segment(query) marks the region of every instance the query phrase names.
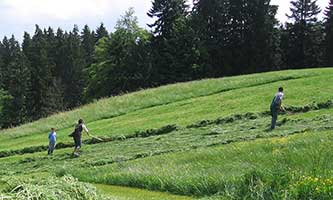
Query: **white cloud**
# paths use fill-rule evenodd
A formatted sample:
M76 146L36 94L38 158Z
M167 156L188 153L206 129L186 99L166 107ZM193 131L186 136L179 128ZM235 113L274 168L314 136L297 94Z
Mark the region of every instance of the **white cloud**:
M112 14L118 15L122 13L130 7L140 8L142 7L149 8L151 2L146 0L129 0L125 1L113 0L4 0L0 3L7 8L5 12L8 17L14 17L16 20L24 22L30 22L36 20L38 21L43 20L66 20L85 19L93 17L103 17Z
M120 16L130 7L134 7L141 26L147 28L146 23L151 23L151 19L146 14L151 6L151 0L0 0L0 38L13 34L21 38L23 31L27 31L32 34L36 24L43 28L49 26L55 28L60 27L66 30L71 30L76 23L81 28L87 23L93 30L103 21L109 30L112 30Z
M6 0L2 3L7 7L7 14L14 17L18 20L26 21L30 21L37 18L44 18L55 20L65 20L82 17L82 15L90 17L99 16L104 15L112 1L102 0L28 0Z
M146 23L152 23L153 19L149 18L146 14L151 7L151 0L0 0L0 39L4 36L13 34L17 36L21 37L24 30L33 33L35 23L45 27L50 26L55 28L60 27L66 30L71 30L74 24L78 24L81 29L84 24L88 24L93 29L97 27L100 22L104 22L108 29L108 30L112 30L117 20L130 7L134 7L141 26L147 28ZM285 13L289 13L290 0L272 0L272 3L280 6L277 18L283 22L287 20ZM318 4L323 8L328 5L328 0L318 0ZM188 2L192 2L192 0L188 0Z
M283 22L286 21L287 21L288 18L287 18L286 14L290 14L290 1L292 0L271 0L271 4L275 5L279 5L279 8L277 16L278 19ZM329 0L318 0L317 3L322 9L323 11L325 8L328 4ZM322 17L323 16L322 14L318 17Z

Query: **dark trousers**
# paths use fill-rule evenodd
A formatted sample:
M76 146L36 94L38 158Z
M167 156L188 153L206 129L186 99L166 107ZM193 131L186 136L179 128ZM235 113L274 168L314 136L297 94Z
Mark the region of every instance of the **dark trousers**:
M82 144L81 139L81 135L77 135L79 136L75 136L73 137L74 141L75 149L79 149L80 148Z
M49 156L51 153L52 155L55 148L56 144L55 142L54 142L49 142L48 152Z
M273 107L271 107L271 114L272 118L271 123L271 130L275 129L276 124L278 117L278 109Z

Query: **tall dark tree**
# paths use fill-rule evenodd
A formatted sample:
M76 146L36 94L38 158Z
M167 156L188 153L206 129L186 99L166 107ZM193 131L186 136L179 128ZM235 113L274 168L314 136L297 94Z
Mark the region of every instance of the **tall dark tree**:
M1 49L2 53L2 59L1 64L2 62L1 73L1 80L2 89L6 90L9 88L10 74L10 70L9 66L11 59L11 45L9 39L5 36L2 41Z
M226 52L227 46L227 41L226 41L228 34L227 25L230 20L229 14L230 10L230 0L196 0L194 2L194 6L192 14L192 21L191 25L195 31L195 35L197 36L196 42L198 51L197 69L204 77L221 76L223 72L227 75L231 68L226 63L227 56Z
M333 65L333 0L330 0L329 5L326 9L325 12L325 35L326 33L325 44L325 65L328 66L332 67Z
M7 67L7 81L4 88L8 94L6 99L3 99L2 105L3 107L0 117L0 123L2 127L9 127L19 125L27 120L27 108L26 104L27 90L27 85L29 78L29 73L27 65L27 61L25 56L22 52L19 43L15 39L13 35L8 41L9 46L7 54L9 56L7 59L8 63L6 63Z
M293 68L316 67L320 66L322 63L322 53L321 49L322 37L322 24L318 21L317 16L321 11L317 4L317 0L295 0L291 2L291 9L292 14L287 16L293 23L287 23L286 26L287 37L284 38L288 41L284 41L283 43L288 45L284 49L285 54L286 58L286 66Z
M89 66L93 63L93 56L95 44L94 34L87 25L85 25L83 31L82 29L81 35L82 47L84 51L85 61L86 65Z
M57 103L53 98L52 87L54 87L53 83L52 74L52 68L54 67L52 63L49 63L47 37L40 28L36 24L36 30L31 42L31 46L26 46L26 54L30 62L30 71L31 75L30 82L30 86L28 96L28 102L29 110L28 114L31 119L38 119L49 115L57 110Z
M4 75L4 61L5 49L2 43L2 41L0 41L0 90L3 89L4 85L3 81Z
M153 32L155 36L152 42L154 73L152 81L158 84L163 84L182 81L191 80L192 78L192 66L189 61L191 56L193 44L191 35L190 33L188 15L188 6L185 0L155 0L148 14L151 18L156 18L156 22L148 26L153 27Z
M85 62L84 53L81 43L78 27L76 25L69 34L66 43L66 50L67 56L65 57L66 67L63 72L64 94L64 100L65 108L67 109L71 108L76 107L82 104L83 100L83 93L85 85L85 79L83 71L85 66L86 66Z
M275 43L277 21L275 17L278 7L270 5L270 0L245 1L241 0L197 0L194 4L193 20L192 24L198 36L200 57L203 58L200 65L204 70L209 72L208 76L219 76L268 70L267 66L274 62L278 44Z
M96 29L95 38L95 43L97 43L101 38L108 37L109 35L109 34L106 28L102 22L99 27Z

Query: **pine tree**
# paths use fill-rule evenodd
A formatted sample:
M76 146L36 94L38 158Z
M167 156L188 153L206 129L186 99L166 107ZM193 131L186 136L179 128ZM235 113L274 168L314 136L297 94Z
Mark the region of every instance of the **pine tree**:
M67 55L65 58L66 63L66 67L63 72L64 94L64 100L65 108L68 109L79 106L83 103L83 93L85 85L85 79L83 71L85 66L86 66L84 56L84 51L81 45L80 37L78 28L75 26L72 32L69 33L66 43L66 51Z
M270 0L245 1L241 0L197 0L194 4L193 20L192 25L197 36L199 55L202 58L199 64L205 74L209 76L220 76L268 70L267 66L274 62L277 51L278 44L274 43L277 32L276 28L277 22L275 17L278 7L270 5Z
M30 73L31 71L30 81L29 85L30 85L28 96L29 109L28 116L33 120L41 118L53 113L58 109L56 103L53 99L52 89L53 90L52 68L55 67L49 63L47 37L40 28L36 24L36 30L31 42L31 46L26 46L27 56L30 62Z
M8 55L7 71L8 81L5 88L7 91L8 95L6 99L3 99L3 107L0 118L0 123L3 127L7 127L16 126L23 123L27 120L27 111L26 100L27 92L26 88L29 76L26 57L24 55L21 50L19 43L15 39L13 35L8 41L9 47L7 50L9 50Z
M192 38L191 29L189 29L188 10L188 6L185 0L155 0L148 14L151 18L157 18L154 24L149 25L153 30L154 36L152 43L153 72L152 81L155 84L163 84L175 82L192 80L193 74L192 66L190 61L191 59L193 43Z
M152 18L157 18L157 19L154 23L149 25L149 27L153 28L154 35L155 34L156 34L165 38L170 38L175 30L176 26L175 22L180 19L184 18L188 13L188 5L186 5L186 1L184 0L155 0L152 4L152 8L148 11L148 16Z
M0 90L3 89L4 85L3 81L4 75L4 57L5 51L4 47L2 43L2 41L0 41Z
M9 86L10 76L10 71L9 67L11 56L10 57L11 50L11 46L8 38L6 36L3 38L2 45L2 64L1 75L2 89L7 90L8 90Z
M325 62L326 66L328 66L332 67L333 65L333 0L330 0L329 5L326 9L325 12L325 36L326 34L325 43Z
M204 77L222 76L222 73L228 74L230 70L226 69L226 63L225 65L226 55L225 50L227 42L223 40L226 38L227 31L226 26L229 20L229 16L230 4L229 0L198 0L194 2L194 8L193 8L191 25L193 28L197 37L195 41L197 46L198 51L197 62L196 60L197 67L196 69L197 73Z
M109 35L109 34L106 28L102 22L99 27L96 29L95 38L95 43L97 43L101 38L108 37Z
M91 31L87 24L85 25L83 30L82 31L81 35L82 47L84 51L85 61L86 65L89 66L93 63L93 56L95 44L94 35Z
M288 45L286 50L285 48L287 59L287 65L293 68L316 67L320 66L322 62L322 52L320 46L322 42L322 24L318 21L317 16L321 11L317 4L317 0L295 0L291 2L291 9L292 14L287 17L293 21L292 25L291 23L286 25L288 34L287 40Z

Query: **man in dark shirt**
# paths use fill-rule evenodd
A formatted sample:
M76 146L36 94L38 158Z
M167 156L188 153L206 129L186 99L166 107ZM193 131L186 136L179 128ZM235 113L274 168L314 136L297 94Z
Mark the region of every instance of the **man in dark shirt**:
M81 139L82 137L82 131L85 131L89 136L89 131L85 125L82 119L79 119L78 123L75 127L75 129L73 133L72 134L74 141L74 148L73 155L75 156L79 156L80 154L80 150L82 143Z

